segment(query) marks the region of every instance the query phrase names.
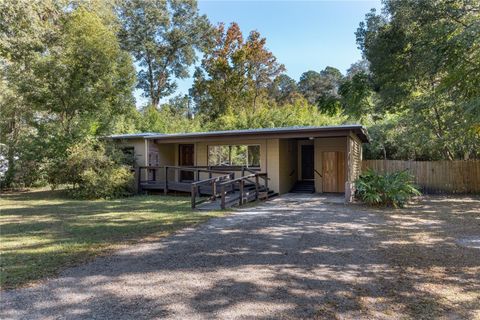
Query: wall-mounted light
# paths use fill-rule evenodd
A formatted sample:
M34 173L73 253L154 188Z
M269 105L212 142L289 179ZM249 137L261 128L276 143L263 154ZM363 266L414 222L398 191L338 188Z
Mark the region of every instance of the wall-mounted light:
M314 140L314 137L309 137L309 140Z

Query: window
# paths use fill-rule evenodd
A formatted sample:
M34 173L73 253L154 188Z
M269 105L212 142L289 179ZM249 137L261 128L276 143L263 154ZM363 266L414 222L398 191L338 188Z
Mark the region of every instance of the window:
M208 146L208 166L239 166L256 167L260 167L260 145L219 145L217 146Z

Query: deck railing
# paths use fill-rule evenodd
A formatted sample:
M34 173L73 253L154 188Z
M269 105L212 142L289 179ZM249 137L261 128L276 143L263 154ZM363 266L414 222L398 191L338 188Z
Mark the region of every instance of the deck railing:
M220 189L221 199L220 205L221 209L226 209L226 202L227 190L231 189L235 190L238 184L239 194L238 202L239 206L243 205L246 202L248 202L248 196L245 191L245 182L251 182L251 179L254 179L255 189L254 197L256 201L257 200L263 198L268 199L268 177L266 173L257 173L257 172L247 175L234 179L229 180L219 184ZM261 189L260 178L264 179L263 188L264 195L261 193Z
M137 187L139 192L143 190L163 190L165 195L170 191L178 191L189 192L191 195L191 206L193 210L198 204L206 199L200 195L209 195L211 200L221 198L220 206L223 210L226 206L226 199L227 195L237 190L239 194L239 205L243 204L247 201L252 198L251 192L247 194L245 190L245 183L255 184L254 199L268 198L268 177L266 173L262 173L255 169L244 167L234 168L235 170L227 170L227 167L219 169L206 166L187 167L177 166L138 166L136 170ZM182 172L193 172L193 180L183 181L181 179ZM241 172L241 177L235 178L235 172ZM263 178L263 184L259 181Z

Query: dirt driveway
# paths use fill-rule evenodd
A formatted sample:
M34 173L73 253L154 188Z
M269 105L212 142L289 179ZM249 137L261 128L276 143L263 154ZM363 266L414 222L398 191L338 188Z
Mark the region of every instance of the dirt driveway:
M108 257L99 258L88 264L67 270L58 277L32 287L1 293L0 318L5 319L223 319L359 319L431 319L480 319L480 249L476 240L480 238L480 199L468 197L453 198L427 197L418 204L402 210L374 210L359 206L328 203L318 196L286 195L254 207L244 209L224 218L214 219L194 229L188 229L159 241L138 244Z

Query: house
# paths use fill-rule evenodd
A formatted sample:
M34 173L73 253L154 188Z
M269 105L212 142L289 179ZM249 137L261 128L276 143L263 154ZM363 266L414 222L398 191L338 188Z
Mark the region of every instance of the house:
M321 193L344 193L347 201L352 199L353 183L360 173L362 156L362 143L369 143L366 129L360 125L341 125L339 126L274 128L189 133L173 134L147 133L114 135L109 137L117 143L125 152L134 155L137 166L140 170L138 175L139 185L144 189L167 189L164 184L169 183L169 189L178 188L191 191L190 184L202 181L213 181L215 176L222 177L212 183L212 188L221 186L221 179L234 180L243 176L258 173L266 174L269 190L278 194L303 190Z

